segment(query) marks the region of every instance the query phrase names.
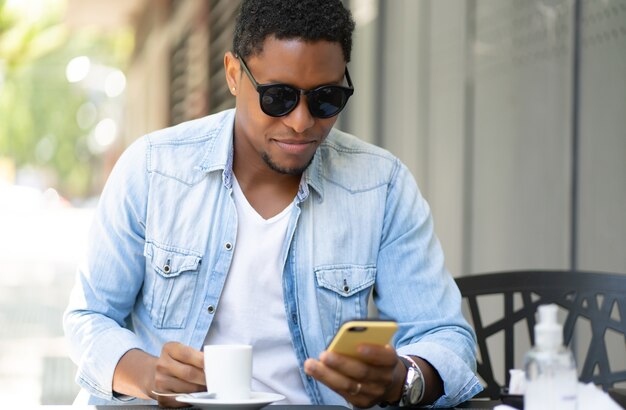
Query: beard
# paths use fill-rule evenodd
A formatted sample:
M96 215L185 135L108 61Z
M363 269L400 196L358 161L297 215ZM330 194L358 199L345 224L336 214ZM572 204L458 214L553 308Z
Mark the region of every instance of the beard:
M302 175L309 166L313 160L314 156L311 157L307 164L301 167L292 168L288 168L282 167L274 162L268 154L265 151L262 155L263 161L267 164L269 168L276 172L287 175L294 176L298 176Z

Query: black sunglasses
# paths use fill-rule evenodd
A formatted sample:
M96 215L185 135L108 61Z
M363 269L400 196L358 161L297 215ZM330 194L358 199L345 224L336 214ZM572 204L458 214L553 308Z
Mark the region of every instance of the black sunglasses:
M261 108L264 113L273 117L280 117L288 114L295 109L299 102L301 95L306 95L308 108L313 117L322 118L329 118L335 116L340 113L345 106L349 97L353 94L354 89L346 66L345 75L349 87L334 85L325 85L309 90L304 90L285 84L280 83L264 84L258 84L251 73L243 59L238 57L240 63L259 95Z

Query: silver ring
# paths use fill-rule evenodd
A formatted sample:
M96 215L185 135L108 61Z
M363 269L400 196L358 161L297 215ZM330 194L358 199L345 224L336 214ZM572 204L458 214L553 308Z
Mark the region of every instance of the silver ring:
M355 389L350 391L349 394L353 396L357 395L361 392L362 386L363 385L359 382L358 382L355 388Z

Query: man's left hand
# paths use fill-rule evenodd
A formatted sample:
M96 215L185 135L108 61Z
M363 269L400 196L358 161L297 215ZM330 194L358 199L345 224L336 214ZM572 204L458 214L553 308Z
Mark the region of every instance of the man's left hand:
M367 408L383 402L397 402L400 398L402 388L406 374L406 368L398 358L395 349L388 345L382 346L367 344L361 344L357 350L359 357L355 358L328 351L322 352L319 360L308 358L303 365L306 373L327 386L339 394L356 407Z

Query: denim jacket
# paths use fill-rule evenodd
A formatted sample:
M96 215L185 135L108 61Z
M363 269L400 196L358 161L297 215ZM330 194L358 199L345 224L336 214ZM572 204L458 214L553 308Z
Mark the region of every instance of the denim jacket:
M149 134L133 143L121 156L103 190L91 231L87 259L80 267L63 321L72 359L78 365L77 382L91 394L90 404L103 404L127 399L111 392L114 369L122 355L133 347L157 356L166 341L176 341L200 349L215 314L237 242L236 233L236 211L232 197L233 126L234 109ZM482 389L475 375L475 335L462 316L459 291L444 265L442 249L434 234L430 210L408 169L390 153L333 128L318 150L302 178L282 250L285 261L283 275L284 306L303 383L313 404L347 404L342 397L304 373L303 362L310 357L319 357L343 321L368 316L368 302L371 294L381 318L396 319L400 327L392 341L399 353L421 356L436 368L444 383L445 393L434 405L450 407L475 395Z

